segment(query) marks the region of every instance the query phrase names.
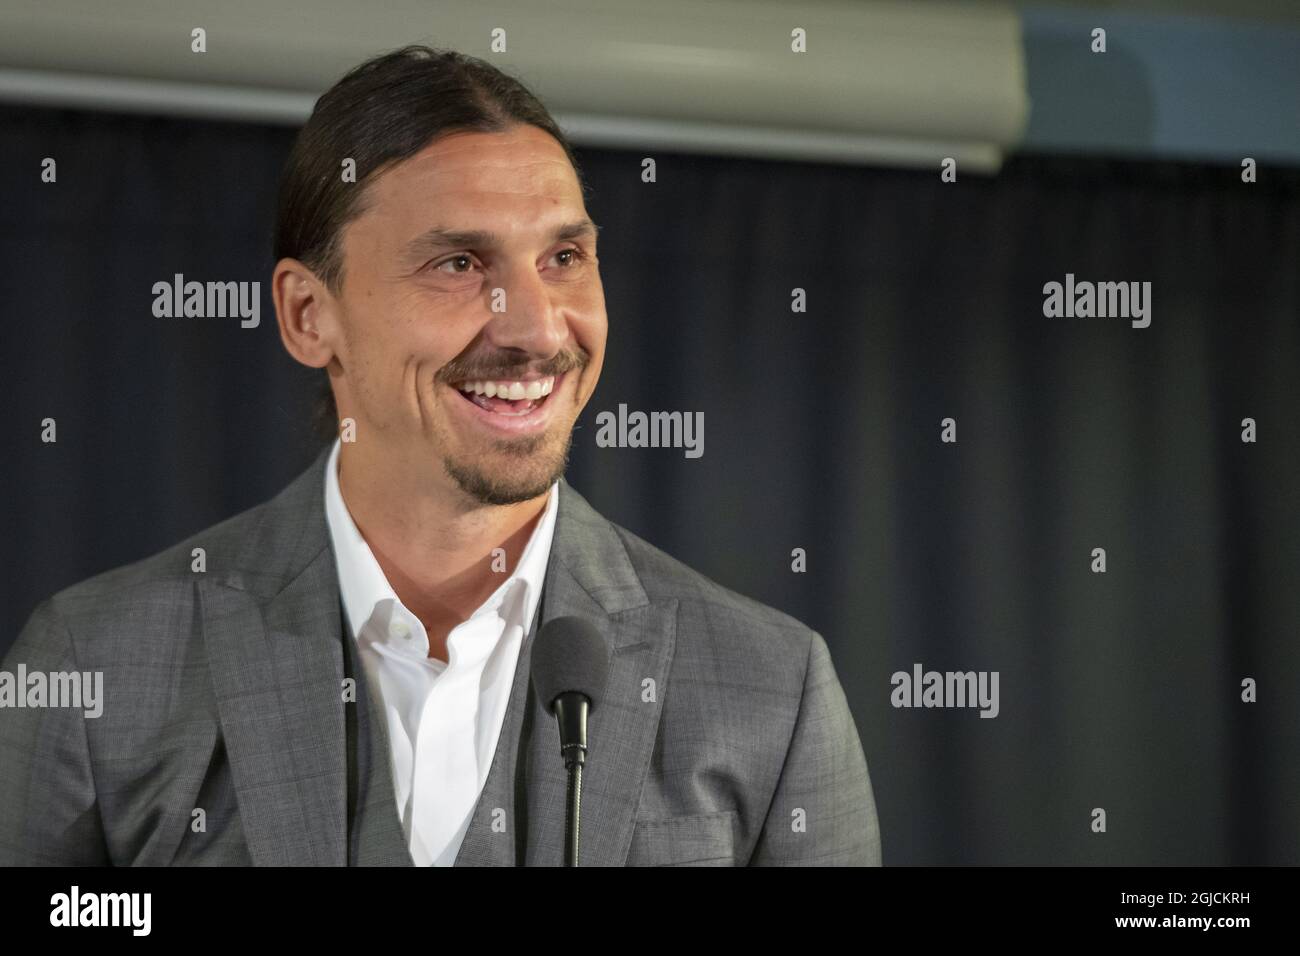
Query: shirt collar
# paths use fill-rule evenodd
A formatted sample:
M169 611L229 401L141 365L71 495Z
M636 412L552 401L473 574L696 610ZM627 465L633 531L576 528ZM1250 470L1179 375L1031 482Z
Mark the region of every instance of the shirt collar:
M342 497L338 477L338 461L342 441L336 438L326 464L324 504L327 522L335 553L342 604L354 637L361 635L364 625L385 600L398 607L401 603L351 516ZM522 600L511 602L512 607L519 607L522 613L516 620L527 631L539 602L553 538L558 508L558 480L549 490L545 509L528 542L514 571L470 616L471 621L501 606L508 596L522 589Z

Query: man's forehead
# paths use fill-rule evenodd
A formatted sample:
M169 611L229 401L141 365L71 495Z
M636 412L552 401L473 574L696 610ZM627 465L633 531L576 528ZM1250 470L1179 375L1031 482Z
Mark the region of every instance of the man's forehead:
M563 148L547 133L534 127L517 127L502 133L455 133L443 137L370 181L357 218L349 228L349 234L370 236L372 240L401 254L405 258L421 254L420 237L433 226L464 230L492 230L499 234L547 228L586 219L584 198L574 170Z
M454 133L441 138L379 176L374 183L376 199L409 203L422 195L447 200L460 195L490 194L532 196L581 201L581 192L576 175L562 147L549 135L534 127L518 127L502 133Z

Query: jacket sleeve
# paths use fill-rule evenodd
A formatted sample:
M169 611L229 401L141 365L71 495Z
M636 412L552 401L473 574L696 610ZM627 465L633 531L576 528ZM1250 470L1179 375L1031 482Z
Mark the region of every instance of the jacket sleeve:
M17 707L15 698L0 708L0 866L63 865L102 865L110 862L104 839L89 754L84 711L76 707ZM33 612L4 661L3 669L15 695L26 696L27 690L17 682L19 664L25 665L26 673L41 672L48 674L77 671L71 636L48 599Z
M765 822L749 865L818 865L881 866L881 843L873 792L865 758L857 730L823 637L812 631L801 702L786 758Z

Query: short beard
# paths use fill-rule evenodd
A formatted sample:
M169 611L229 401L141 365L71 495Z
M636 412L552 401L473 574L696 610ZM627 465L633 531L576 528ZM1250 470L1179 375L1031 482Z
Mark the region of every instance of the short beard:
M511 479L488 473L474 465L465 466L444 456L443 462L445 470L464 492L478 503L486 505L510 505L531 500L543 494L564 475L567 469L572 436L572 432L565 438L559 459L546 476L537 480ZM539 435L530 438L503 442L497 446L499 450L526 460L537 452L549 436Z

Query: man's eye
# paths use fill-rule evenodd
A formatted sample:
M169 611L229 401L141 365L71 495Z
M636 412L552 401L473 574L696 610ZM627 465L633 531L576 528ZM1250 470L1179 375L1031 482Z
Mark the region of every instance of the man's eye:
M575 247L572 247L561 250L556 253L557 257L568 255L572 258L564 265L567 267L573 267L577 265L587 257L585 252L579 248Z
M448 264L464 262L468 264L472 264L472 257L467 254L458 254L438 264L435 268L441 270ZM450 270L455 274L464 274L463 270L457 269Z

